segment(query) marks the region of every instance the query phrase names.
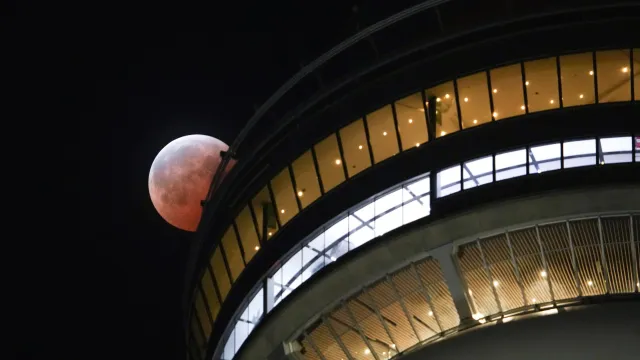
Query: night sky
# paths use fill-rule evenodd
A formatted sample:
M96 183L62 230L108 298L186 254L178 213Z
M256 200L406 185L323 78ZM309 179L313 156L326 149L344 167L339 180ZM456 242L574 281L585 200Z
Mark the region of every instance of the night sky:
M193 235L171 227L157 214L150 201L147 185L149 167L158 151L174 138L195 133L211 135L229 144L256 108L300 68L342 40L390 12L380 1L364 4L358 1L359 15L354 15L354 1L250 1L223 2L150 2L50 4L40 8L24 3L14 6L8 34L16 48L16 75L23 76L19 90L33 91L44 99L38 106L24 106L62 135L65 160L62 167L52 167L52 174L62 173L63 189L76 198L61 196L60 209L52 209L49 214L67 219L57 224L56 238L44 237L42 250L27 249L33 261L51 265L25 272L18 301L29 310L17 326L19 358L39 358L182 359L186 353L180 335L180 303L187 250ZM416 1L393 1L394 11ZM66 115L51 115L54 110L65 108ZM67 241L73 231L78 240Z

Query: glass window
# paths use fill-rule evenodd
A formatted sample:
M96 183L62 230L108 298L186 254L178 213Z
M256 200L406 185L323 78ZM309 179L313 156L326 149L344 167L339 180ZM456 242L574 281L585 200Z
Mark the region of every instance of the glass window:
M274 195L277 208L277 214L280 220L281 226L285 224L298 213L298 207L296 197L296 193L293 188L290 175L289 168L285 167L276 177L271 180L271 185Z
M375 163L378 163L398 153L399 151L395 125L391 106L388 105L371 113L366 116L372 150Z
M563 145L564 165L565 168L569 168L596 164L596 143L595 139L589 139L585 140L581 140L565 142Z
M637 162L639 161L640 153L640 137L636 137L635 140L635 161Z
M235 345L234 349L234 353L237 353L249 334L249 330L247 322L245 321L239 320L241 321L236 322L234 329L235 341L234 340Z
M311 151L309 150L306 152L293 162L292 166L297 186L296 193L300 200L303 209L305 208L314 201L319 198L321 194L317 175Z
M203 331L200 325L200 323L196 316L196 314L194 313L190 322L191 326L191 332L198 347L200 349L200 353L203 353L205 351L207 343L206 344L207 340L203 338Z
M375 236L381 236L390 231L402 225L402 188L400 188L380 197L377 197L375 201Z
M332 226L325 231L325 236L326 252L329 260L334 261L347 252L349 248L348 243L348 237L347 235L349 230L348 223L348 217L345 216Z
M214 321L220 309L220 304L214 287L213 280L210 273L207 268L201 281L201 285L202 289L207 301L211 315Z
M438 181L437 192L438 190L437 196L438 198L446 196L453 193L459 192L460 190L461 173L460 164L441 171L437 174L437 183Z
M461 78L457 80L460 108L461 112L463 129L468 128L491 121L491 111L488 86L487 83L487 76L485 72L482 72Z
M512 65L506 66L490 70L491 83L492 87L491 95L493 99L494 109L494 116L496 120L502 119L524 114L525 110L523 90L521 65L519 63Z
M198 318L203 330L205 338L209 338L211 332L212 326L208 316L208 313L205 307L205 303L204 299L200 290L198 289L195 295L195 308Z
M529 112L534 112L558 108L559 107L558 90L558 81L556 57L549 58L525 62L525 83L527 91L527 99Z
M600 144L602 152L602 159L605 164L632 162L632 153L633 149L631 137L611 137L609 138L604 138L600 139Z
M249 304L248 309L245 320L254 325L258 323L262 316L264 312L264 304L263 291L261 288L255 295L252 299Z
M427 99L435 99L436 108L435 113L435 121L436 137L441 137L459 130L459 122L457 108L455 100L455 95L453 82L452 81L436 86L425 91Z
M314 146L315 149L320 173L325 193L327 192L345 180L345 177L340 154L336 135L332 134Z
M241 253L233 226L230 226L225 233L222 239L222 247L224 251L228 264L232 276L232 280L235 281L238 277L244 268L244 264Z
M229 338L225 344L224 350L223 353L222 360L232 360L234 355L235 355L235 330L230 334Z
M407 224L411 222L426 216L430 213L429 177L428 176L424 178L405 185L403 187L403 224Z
M248 263L254 255L260 249L256 227L249 207L247 204L235 219L242 246L244 253L245 263Z
M302 278L302 282L304 282L325 266L324 245L324 232L322 232L311 241L310 243L303 247L302 254L302 261L303 267Z
M602 103L622 101L631 101L630 55L628 50L611 50L609 51L602 51L596 52L597 79L598 89L598 101Z
M278 229L278 225L276 219L275 207L274 207L267 187L266 186L252 199L252 205L256 216L256 220L258 225L259 235L262 243L273 235Z
M416 93L395 102L395 106L398 123L398 129L400 136L403 150L418 146L428 141L428 134L426 122L425 108L423 105L421 93Z
M214 276L220 292L221 301L224 301L230 289L230 279L225 266L221 251L219 246L217 247L210 261L210 264L213 270Z
M532 174L561 169L561 144L558 143L551 144L532 147L531 146L529 154L529 173Z
M349 236L350 250L356 248L369 241L375 237L375 224L371 220L375 216L373 203L371 203L366 206L360 208L358 211L349 213Z
M633 50L634 72L633 76L634 82L634 99L636 100L640 100L640 49L635 49Z
M591 52L579 54L560 56L562 94L564 107L591 104L595 103L595 95L593 73L593 54Z
M471 188L493 182L493 156L487 156L482 158L477 159L466 162L463 165L463 176L464 180L463 185L464 189Z
M363 170L371 166L371 159L369 149L362 119L360 119L339 130L348 174L349 178L357 174Z
M524 175L526 175L526 148L513 151L507 152L496 155L495 163L496 171L496 181L507 179Z

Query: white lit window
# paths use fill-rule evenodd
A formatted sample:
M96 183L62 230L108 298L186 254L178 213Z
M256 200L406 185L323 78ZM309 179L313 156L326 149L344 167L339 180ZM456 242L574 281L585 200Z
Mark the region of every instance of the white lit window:
M526 149L520 149L496 155L495 161L496 171L496 181L498 181L520 176L526 175Z
M542 173L542 172L561 169L561 144L559 143L530 147L529 160L530 165L529 170L530 174Z
M600 139L600 143L602 152L602 162L605 164L632 162L632 153L633 149L631 137L611 137L609 138L604 138Z
M226 343L223 351L222 360L232 360L234 355L235 355L235 329L230 335Z
M335 224L325 231L325 236L326 252L330 259L334 261L340 257L348 251L348 238L347 234L349 229L348 224L348 218L346 215Z
M596 165L596 143L595 139L588 139L586 140L570 141L563 144L564 167L568 168L592 165Z
M417 195L423 195L429 193L430 189L430 178L431 177L427 176L423 178L405 186L408 190Z
M461 178L460 169L460 164L452 167L445 169L441 171L437 174L438 185L437 190L437 197L443 197L460 191L460 182Z
M463 185L465 189L471 188L489 183L493 181L493 160L492 156L489 156L465 162L463 166L463 175L464 181Z
M402 208L401 206L403 197L402 188L375 199L375 235L380 236L402 225Z

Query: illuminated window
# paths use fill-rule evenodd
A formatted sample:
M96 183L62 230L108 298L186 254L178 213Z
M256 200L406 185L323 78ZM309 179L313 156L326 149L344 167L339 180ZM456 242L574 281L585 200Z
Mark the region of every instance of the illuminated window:
M511 151L499 154L496 155L495 159L496 177L496 181L498 181L520 176L526 175L526 149L518 149L520 150Z
M320 174L325 192L327 192L345 180L344 170L342 166L340 154L337 139L335 134L332 134L317 144L315 146L319 169Z
M230 226L225 233L221 241L223 250L226 257L229 268L232 276L232 280L235 281L239 276L244 268L244 264L238 243L233 226Z
M633 76L634 82L634 99L636 100L640 100L640 49L634 49L633 52L634 69L633 70L634 72Z
M210 264L214 274L219 291L220 291L221 301L224 301L231 287L229 278L223 258L221 252L219 245L214 252L213 256L210 260Z
M555 143L553 144L543 145L532 147L530 148L529 157L529 173L532 174L540 173L548 171L561 169L561 143Z
M326 265L327 261L325 254L324 256L325 246L324 231L323 231L304 247L302 250L303 267L305 267L302 273L302 282L306 281Z
M436 86L425 91L427 100L430 102L435 103L436 108L435 112L435 121L436 137L441 137L459 130L459 121L455 98L454 86L452 81Z
M632 156L633 149L632 138L630 137L611 137L600 139L600 147L602 151L601 158L601 164L609 164L631 162L633 161Z
M373 221L375 214L375 207L372 200L355 211L350 211L348 219L349 235L349 249L357 248L359 246L369 241L375 237L375 222Z
M495 119L498 120L524 114L525 112L525 105L523 91L521 64L515 64L490 70L491 86L491 94L494 106Z
M371 158L362 119L360 119L339 130L348 174L350 178L363 170L371 166Z
M252 205L258 225L259 236L262 242L266 241L278 230L278 226L276 218L275 208L273 204L267 187L265 186L252 200Z
M452 167L445 169L441 171L437 174L437 196L438 198L446 196L453 193L459 192L461 189L460 180L461 182L461 171L460 164Z
M597 75L598 93L598 101L602 103L624 101L629 101L631 98L631 78L629 50L612 50L610 51L602 51L596 52Z
M236 223L244 253L245 262L248 263L254 255L260 249L257 230L249 207L247 204L242 210L236 218Z
M491 121L491 112L488 85L487 84L487 77L485 72L481 72L457 80L458 85L459 101L461 112L463 128L468 128Z
M303 209L304 208L320 197L320 191L318 179L311 151L310 150L306 152L293 162L292 166L296 182L297 189L296 190L296 194L299 198Z
M398 189L382 196L376 197L374 204L375 216L376 217L375 224L375 236L381 236L390 231L402 225L402 189Z
M562 90L563 106L565 107L589 104L595 103L594 78L590 73L593 69L593 57L592 53L581 53L583 54L568 55L560 57L561 75Z
M214 321L220 309L220 303L217 296L214 286L213 279L208 269L206 269L204 273L203 277L201 281L201 286L209 307L209 309Z
M407 224L411 222L424 217L430 214L430 177L428 176L411 182L403 186L403 224Z
M391 106L388 105L371 113L366 116L366 119L368 127L373 155L375 163L378 163L398 153L399 151L395 125Z
M416 93L395 102L395 106L398 123L398 129L400 136L403 150L405 150L416 147L428 141L428 135L426 121L426 115L422 100L422 93Z
M298 213L298 206L296 200L297 194L293 187L288 167L285 167L276 177L271 180L271 187L274 194L276 205L276 213L280 220L280 225L282 226L287 223L290 219Z
M569 168L596 164L596 143L595 139L589 139L585 140L581 140L565 142L563 145L564 165L565 168Z
M483 185L493 181L493 156L487 156L482 158L477 159L466 162L463 165L463 178L464 180L463 185L465 189Z
M525 71L527 95L528 106L529 112L534 112L558 108L559 107L557 66L555 57L525 62Z

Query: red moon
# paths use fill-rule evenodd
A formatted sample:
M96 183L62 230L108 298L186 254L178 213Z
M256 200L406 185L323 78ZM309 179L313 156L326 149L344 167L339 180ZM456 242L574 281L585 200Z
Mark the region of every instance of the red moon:
M189 135L174 140L164 147L155 158L150 169L148 184L150 196L153 204L158 213L170 224L180 229L192 232L196 230L202 214L202 207L200 202L206 198L213 177L221 161L221 151L227 151L229 147L225 143L213 137L202 135ZM234 163L229 163L225 172L226 174Z

